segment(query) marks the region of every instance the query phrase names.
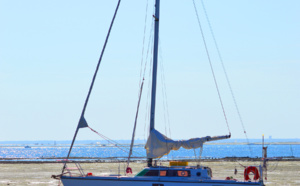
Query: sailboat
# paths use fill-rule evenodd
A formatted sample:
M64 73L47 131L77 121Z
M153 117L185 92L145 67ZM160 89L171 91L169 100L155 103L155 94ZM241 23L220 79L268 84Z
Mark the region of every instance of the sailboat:
M264 185L262 168L259 166L250 166L245 169L245 179L241 181L230 179L221 180L212 178L212 171L209 167L197 165L198 166L189 166L187 162L170 162L170 166L159 166L155 164L153 160L160 158L168 153L172 150L177 150L182 147L186 149L194 149L201 148L205 142L231 138L231 134L220 136L208 136L200 138L195 138L188 140L175 141L167 137L155 129L155 113L156 91L156 87L158 55L159 27L160 0L155 0L155 14L153 18L155 22L154 29L154 43L153 58L152 81L151 103L149 136L145 147L147 154L147 167L134 176L122 176L118 175L104 176L96 176L89 173L85 175L78 163L77 166L80 173L79 175L68 174L67 161L65 163L61 174L54 177L61 180L64 186L99 186L103 185L108 186L129 186L133 185L146 186L214 186L226 186ZM108 38L111 29L120 3L119 1L113 18L109 30L93 79L82 113L80 117L76 131L67 157L68 159L79 129L82 128L89 127L84 117L85 109L87 105L101 60ZM253 173L254 175L253 181L249 181L249 173Z

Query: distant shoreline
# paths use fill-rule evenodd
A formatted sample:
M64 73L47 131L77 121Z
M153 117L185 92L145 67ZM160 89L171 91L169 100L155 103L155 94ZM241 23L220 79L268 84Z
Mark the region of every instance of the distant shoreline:
M117 147L115 146L122 147L127 147L131 145L129 144L124 144L120 143L116 145L96 144L75 144L74 147L92 147L96 148L107 147ZM261 142L257 142L249 143L249 144L245 142L224 142L219 143L213 142L215 143L205 143L205 145L263 145ZM55 145L43 144L29 144L31 145L27 147L33 148L38 147L64 147L69 148L69 144L59 144ZM265 142L264 145L296 145L300 145L300 142ZM23 147L27 144L1 144L0 142L0 148L25 148ZM138 143L133 146L139 147L143 147L146 145L144 144Z
M68 146L70 145L72 141L70 140L14 140L10 140L4 141L6 140L0 140L0 146L7 145L43 145L47 146L52 145L64 145ZM206 143L207 145L220 144L248 144L248 142L251 144L262 144L262 139L254 138L246 140L247 139L241 138L233 138L229 139L221 140L217 142L210 142ZM264 141L265 144L300 144L300 138L265 138ZM109 144L104 140L100 139L98 140L77 140L75 141L75 145L105 145ZM131 139L119 140L114 139L118 144L126 145L131 143ZM133 144L142 145L146 143L146 139L136 139Z
M43 164L52 163L65 163L64 159L60 158L44 158L44 160L38 160L40 159L31 160L25 159L27 160L22 160L15 158L0 158L0 164ZM77 159L75 160L71 160L67 161L70 163L72 162L87 163L123 163L127 161L126 159L114 159L110 158L106 159L93 158L85 157L78 157L69 159ZM238 161L249 162L255 162L262 161L261 158L240 157L225 157L227 158L203 159L202 158L201 162L233 162ZM300 158L292 157L279 157L277 158L271 158L267 160L269 161L300 161ZM140 160L134 160L130 162L141 163L146 163L146 159L142 159ZM197 160L193 159L181 159L177 161L183 161L194 162ZM172 160L161 160L161 162L167 162Z

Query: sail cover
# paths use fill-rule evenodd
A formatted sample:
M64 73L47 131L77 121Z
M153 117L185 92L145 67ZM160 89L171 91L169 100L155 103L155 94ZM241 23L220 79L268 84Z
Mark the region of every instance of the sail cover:
M152 129L148 138L145 148L147 152L147 158L159 158L167 154L172 150L177 150L181 147L185 148L186 149L195 149L203 146L204 143L208 141L220 140L223 139L230 138L230 135L222 136L216 136L214 137L208 136L200 138L194 138L187 140L180 140L176 141L169 138L162 134L158 131L154 129Z

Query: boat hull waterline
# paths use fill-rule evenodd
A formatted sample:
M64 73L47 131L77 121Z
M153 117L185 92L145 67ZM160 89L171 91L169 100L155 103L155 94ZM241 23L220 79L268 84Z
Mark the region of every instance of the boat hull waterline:
M174 179L171 180L167 178L163 178L159 177L155 178L140 178L136 179L135 177L118 177L114 176L114 177L109 176L101 177L95 176L79 177L61 176L61 180L64 186L80 186L84 185L95 186L130 186L134 185L143 186L184 186L182 185L189 186L238 186L265 185L261 182L245 182L230 180L192 180L184 179L180 178L176 180Z

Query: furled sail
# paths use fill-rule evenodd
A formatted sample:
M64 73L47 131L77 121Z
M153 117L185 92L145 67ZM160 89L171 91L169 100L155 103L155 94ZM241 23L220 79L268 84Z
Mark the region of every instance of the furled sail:
M215 137L208 136L200 138L194 138L187 140L180 140L176 141L169 138L162 134L158 131L154 129L152 129L148 138L145 148L147 152L147 158L159 158L167 154L172 150L177 150L181 147L185 148L186 149L195 149L201 147L202 147L205 142L210 141L225 139L230 138L230 135L220 136L213 136Z

